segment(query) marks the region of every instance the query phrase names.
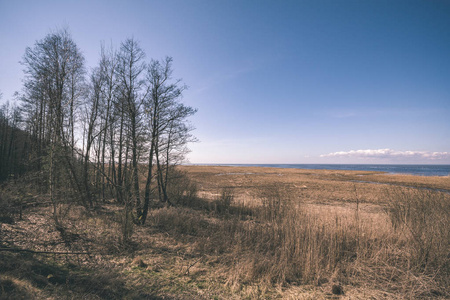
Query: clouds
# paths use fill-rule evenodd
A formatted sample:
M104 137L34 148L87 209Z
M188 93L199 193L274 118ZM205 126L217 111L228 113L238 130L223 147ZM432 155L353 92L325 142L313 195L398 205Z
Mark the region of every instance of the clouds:
M352 158L372 160L376 159L377 160L401 161L422 162L426 161L433 162L450 161L450 152L441 152L419 151L400 151L389 149L368 149L366 150L356 150L335 152L327 154L320 155L320 157L325 158Z

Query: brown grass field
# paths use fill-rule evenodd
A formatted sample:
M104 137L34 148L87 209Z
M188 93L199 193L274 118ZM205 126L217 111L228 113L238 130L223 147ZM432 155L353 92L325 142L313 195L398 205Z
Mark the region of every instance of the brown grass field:
M75 205L60 204L60 214L65 216L64 229L55 229L49 213L50 207L42 205L25 209L21 220L16 215L14 224L0 224L0 242L4 245L38 251L81 252L87 254L53 254L0 251L0 298L25 299L293 299L450 299L450 178L397 175L357 171L309 170L252 167L182 166L178 169L187 176L179 177L176 187L169 191L175 206L166 207L154 201L146 226L124 226L122 207L112 203L103 203L97 211L88 212ZM130 230L131 239L125 243L122 239L123 229Z

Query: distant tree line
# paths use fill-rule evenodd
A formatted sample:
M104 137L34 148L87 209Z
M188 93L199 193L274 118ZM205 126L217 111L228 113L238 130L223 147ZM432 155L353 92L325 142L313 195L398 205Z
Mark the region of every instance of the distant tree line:
M28 144L29 140L27 134L22 130L18 128L21 122L21 117L19 108L8 103L0 106L0 182L8 179L9 178L17 178L24 174L27 170L26 161L28 154Z
M193 128L186 119L197 111L180 101L186 87L181 81L172 79L172 58L145 61L145 54L136 40L132 38L122 42L119 49L101 47L101 56L97 66L88 72L83 55L67 30L60 30L51 33L26 49L22 62L25 74L23 90L18 96L20 104L14 107L5 104L0 110L0 180L16 179L25 174L32 174L33 185L43 193L47 193L56 210L58 199L70 197L87 208L92 208L100 201L111 198L124 205L133 217L135 222L145 223L151 199L156 198L168 204L171 200L167 191L175 165L181 162L187 152L187 143L195 140L191 133Z

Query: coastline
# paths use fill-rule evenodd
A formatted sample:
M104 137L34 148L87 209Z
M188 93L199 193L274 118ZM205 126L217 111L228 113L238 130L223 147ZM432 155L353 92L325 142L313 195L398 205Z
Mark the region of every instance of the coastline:
M242 167L268 167L290 169L322 170L332 170L336 171L340 170L345 171L368 171L381 172L391 174L418 175L421 176L450 176L450 164L231 164L209 163L202 163L198 164L195 163L186 165L203 166L219 166Z

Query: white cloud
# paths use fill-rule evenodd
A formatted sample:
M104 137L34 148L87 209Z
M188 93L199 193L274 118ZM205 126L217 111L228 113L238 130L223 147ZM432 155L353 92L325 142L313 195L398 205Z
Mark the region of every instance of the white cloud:
M334 158L341 157L351 158L384 159L403 159L426 160L443 160L450 159L450 152L441 152L419 151L398 151L390 149L369 149L365 150L356 150L335 152L327 154L320 155L320 157L330 157Z

